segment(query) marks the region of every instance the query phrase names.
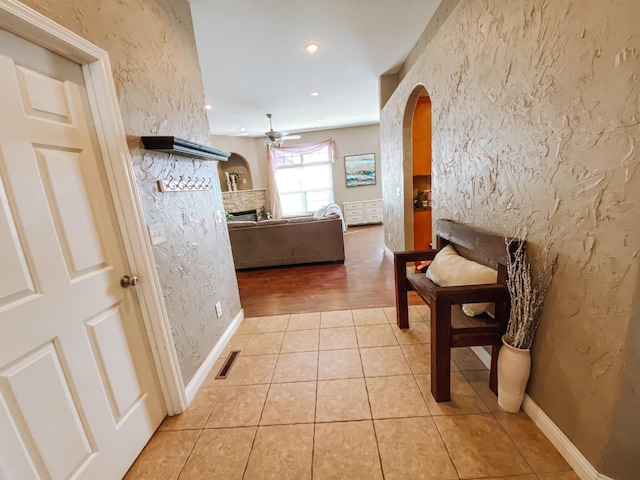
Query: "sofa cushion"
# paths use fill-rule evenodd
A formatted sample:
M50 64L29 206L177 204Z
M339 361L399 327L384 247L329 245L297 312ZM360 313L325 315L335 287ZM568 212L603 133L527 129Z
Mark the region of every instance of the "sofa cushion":
M296 217L288 218L287 221L289 223L301 223L308 222L317 221L317 219L311 216L306 216L302 217Z
M229 229L230 228L241 228L254 226L258 223L255 221L229 221L227 224Z
M260 221L257 223L259 226L268 225L277 225L287 223L287 219L270 219L266 220Z
M465 258L459 255L452 246L447 245L437 253L435 257L427 269L426 276L436 284L443 287L450 286L492 284L497 282L497 271L491 268ZM491 303L475 303L473 304L464 304L462 307L464 313L470 316L475 316L484 312Z

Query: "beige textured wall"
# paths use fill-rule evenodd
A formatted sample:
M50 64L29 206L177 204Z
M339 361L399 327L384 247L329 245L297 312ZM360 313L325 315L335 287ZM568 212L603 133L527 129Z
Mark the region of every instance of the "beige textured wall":
M640 382L639 378L640 366L640 308L640 302L636 301L635 310L632 316L624 352L624 374L618 397L610 436L603 457L600 469L605 472L610 472L611 478L622 479L637 479L640 471L640 409L639 403L640 391ZM638 289L635 297L640 298L640 278Z
M267 183L266 154L266 147L263 140L260 138L241 136L219 136L215 135L211 137L214 145L218 148L241 155L247 162L250 167L253 187L255 189L266 188ZM226 191L227 187L226 183L222 186L222 190Z
M559 267L546 305L533 353L533 372L527 391L596 468L601 465L613 478L627 478L615 463L633 462L628 458L617 458L617 462L602 463L604 450L612 437L638 438L639 433L629 427L633 422L612 422L622 406L635 406L635 424L640 411L638 388L618 403L626 358L637 359L638 344L625 344L639 281L640 224L637 213L640 205L639 141L640 11L636 0L524 1L518 2L462 0L425 48L382 111L381 126L386 232L392 235L391 250L404 249L404 199L396 193L404 191L402 126L408 98L417 85L424 85L433 99L433 184L434 218L450 218L494 232L513 235L522 225L531 224L529 237L533 250L548 241L559 255Z
M223 210L215 162L195 161L181 157L146 151L140 148L139 135L171 135L210 145L209 126L203 109L204 95L188 0L106 0L99 2L92 0L26 0L26 4L99 46L109 53L114 79L139 191L147 224L163 223L168 242L154 247L154 254L184 382L188 383L240 309L239 297L226 224L214 224L213 210ZM206 192L174 193L164 194L157 191L155 181L169 176L213 177L214 190ZM215 301L222 301L224 315L219 319L215 317Z
M333 181L335 202L342 206L342 202L378 199L382 197L382 191L380 149L380 130L378 124L335 129L320 130L301 133L302 139L287 141L291 145L298 143L318 143L333 138L337 149L337 158L333 166ZM219 148L238 153L246 159L251 167L254 189L267 188L267 153L264 143L264 139L260 137L239 137L213 136L214 141ZM375 153L377 173L376 185L346 188L344 156L363 153Z

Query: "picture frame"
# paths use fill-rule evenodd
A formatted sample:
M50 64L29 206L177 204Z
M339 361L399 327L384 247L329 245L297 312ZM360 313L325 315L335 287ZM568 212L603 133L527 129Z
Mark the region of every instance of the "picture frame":
M370 186L376 184L376 174L375 153L369 153L365 154L344 156L346 187Z

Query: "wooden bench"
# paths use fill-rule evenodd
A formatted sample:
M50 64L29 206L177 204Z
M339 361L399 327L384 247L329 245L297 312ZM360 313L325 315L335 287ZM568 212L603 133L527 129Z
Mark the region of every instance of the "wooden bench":
M408 291L414 290L430 308L431 320L431 392L437 402L450 401L450 376L451 348L488 345L492 346L490 378L490 389L497 394L497 356L509 317L510 303L506 282L507 278L507 254L512 255L520 242L511 242L508 251L503 237L482 232L449 220L438 220L436 226L436 249L396 252L394 256L397 321L398 327L404 329L409 327L408 302ZM441 248L450 243L460 255L493 268L497 269L497 284L440 287L427 278L424 273L407 274L407 263L432 260ZM467 316L460 307L463 303L495 302L495 312L493 317L485 313L474 317Z

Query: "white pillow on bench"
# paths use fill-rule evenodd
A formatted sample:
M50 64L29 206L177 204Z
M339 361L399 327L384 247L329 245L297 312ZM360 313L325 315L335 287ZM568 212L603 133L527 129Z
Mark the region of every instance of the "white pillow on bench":
M451 245L447 245L438 252L426 271L426 276L437 285L445 287L450 286L476 285L485 284L492 284L497 282L497 271L489 267L467 259L459 255ZM464 304L462 308L465 314L471 316L475 316L484 312L491 303L480 303Z

